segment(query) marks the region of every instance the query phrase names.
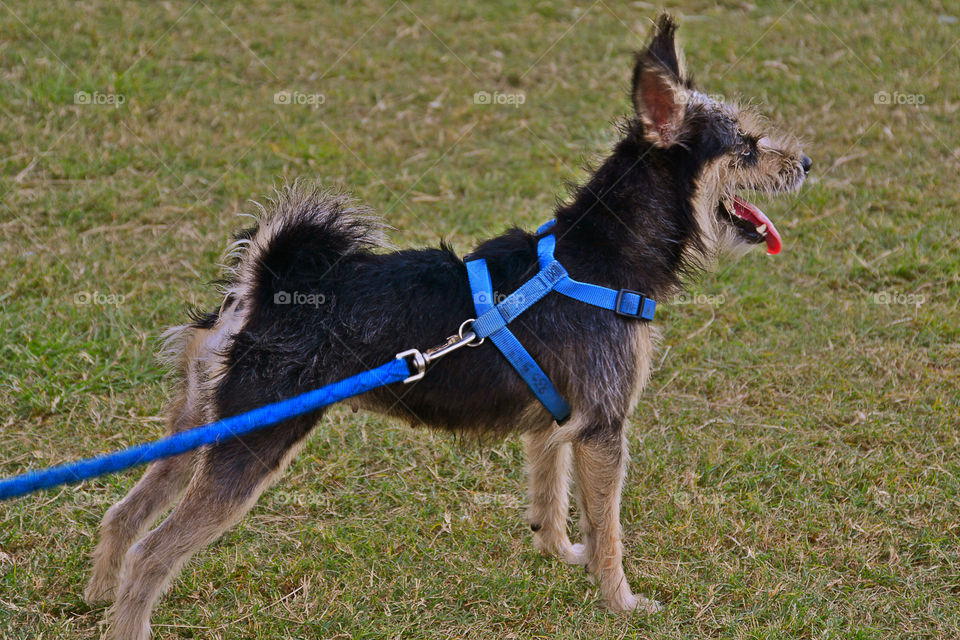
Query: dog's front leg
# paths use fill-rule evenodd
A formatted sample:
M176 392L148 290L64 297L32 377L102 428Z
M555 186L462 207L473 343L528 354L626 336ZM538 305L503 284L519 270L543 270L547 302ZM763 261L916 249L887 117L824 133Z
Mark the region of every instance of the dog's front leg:
M523 436L527 460L529 489L529 505L527 513L527 521L533 531L534 547L545 554L557 555L566 562L574 564L587 564L587 559L584 553L584 545L572 545L567 534L567 523L569 512L569 492L571 448L569 442L557 442L550 439L554 432L552 426L527 433Z
M624 573L622 563L623 550L619 517L621 492L628 458L627 444L622 424L605 429L591 429L588 436L573 442L574 463L581 515L581 526L588 570L597 580L605 603L611 611L632 611L640 607L650 613L660 610L660 605L653 600L633 595Z

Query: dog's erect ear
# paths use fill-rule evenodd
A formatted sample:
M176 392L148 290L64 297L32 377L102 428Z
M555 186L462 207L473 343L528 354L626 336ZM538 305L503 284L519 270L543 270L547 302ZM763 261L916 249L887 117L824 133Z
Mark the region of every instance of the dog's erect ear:
M679 137L685 111L686 91L682 67L682 57L676 46L675 39L676 25L668 14L663 14L655 25L650 43L646 49L637 55L633 76L632 95L635 109L644 126L644 137L657 146L670 147Z
M651 66L658 66L667 72L671 79L679 85L685 84L686 80L682 53L677 46L675 38L677 24L669 14L664 13L658 19L651 32L650 40L645 51L640 54L639 58L644 58Z

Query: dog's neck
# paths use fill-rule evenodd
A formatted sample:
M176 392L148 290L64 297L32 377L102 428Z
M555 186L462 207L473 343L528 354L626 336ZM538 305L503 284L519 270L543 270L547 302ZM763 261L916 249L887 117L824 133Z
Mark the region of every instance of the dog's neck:
M697 177L702 166L683 149L668 150L656 149L629 137L618 144L613 154L603 163L586 184L577 189L571 202L563 205L557 211L557 257L576 278L613 287L637 289L654 298L662 299L676 291L684 274L694 269L687 257L697 253L698 232L693 207Z

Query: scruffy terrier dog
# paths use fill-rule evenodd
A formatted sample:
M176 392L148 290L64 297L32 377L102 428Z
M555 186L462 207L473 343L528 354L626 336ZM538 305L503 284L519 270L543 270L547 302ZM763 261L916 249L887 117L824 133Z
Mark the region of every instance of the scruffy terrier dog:
M256 226L239 236L221 307L170 333L182 384L170 412L168 431L177 432L305 392L386 362L405 349L437 345L476 313L464 261L447 249L383 251L378 221L344 197L296 185L284 188ZM574 413L562 425L555 422L504 356L489 341L480 348L459 350L433 365L419 383L384 387L358 398L362 406L410 421L465 434L523 434L529 466L529 522L536 548L587 568L597 581L605 605L613 611L658 610L658 603L632 594L622 567L620 496L628 458L626 430L629 417L648 378L656 336L651 324L549 293L510 326L572 407ZM611 156L555 215L556 258L578 281L639 291L658 301L678 292L682 278L712 264L716 257L765 243L768 253L778 253L781 239L769 218L737 194L750 191L772 194L798 190L812 164L793 139L775 132L756 114L698 92L685 74L674 39L675 25L666 14L659 19L647 48L637 55L632 84L633 114ZM256 433L152 464L129 494L106 513L86 600L115 600L109 614L112 639L147 639L153 603L188 559L239 520L278 477L324 412L317 411ZM486 259L496 292L513 292L538 271L537 235L515 229L479 245L471 256ZM567 535L568 487L572 469L579 506L581 542L573 545ZM280 304L279 292L310 293L324 304ZM182 500L158 528L143 533L182 493Z

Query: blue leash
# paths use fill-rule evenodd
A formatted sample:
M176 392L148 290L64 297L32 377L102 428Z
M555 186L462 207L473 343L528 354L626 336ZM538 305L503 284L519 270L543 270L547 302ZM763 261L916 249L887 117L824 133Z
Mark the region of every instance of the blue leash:
M184 453L191 450L249 433L383 386L408 379L411 373L408 361L400 357L374 369L312 391L241 414L188 430L154 441L133 446L123 450L16 476L0 481L0 500L16 497L41 489L79 481Z

